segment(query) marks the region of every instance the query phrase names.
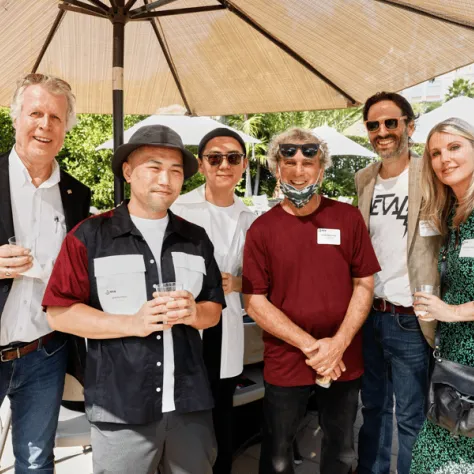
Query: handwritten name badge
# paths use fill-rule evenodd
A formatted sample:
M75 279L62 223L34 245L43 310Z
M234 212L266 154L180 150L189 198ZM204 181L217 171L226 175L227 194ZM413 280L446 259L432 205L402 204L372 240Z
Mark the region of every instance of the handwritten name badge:
M460 257L474 258L474 239L469 239L464 241L463 240L461 250L459 256Z
M331 229L319 228L317 232L317 243L319 244L336 245L340 245L340 229Z

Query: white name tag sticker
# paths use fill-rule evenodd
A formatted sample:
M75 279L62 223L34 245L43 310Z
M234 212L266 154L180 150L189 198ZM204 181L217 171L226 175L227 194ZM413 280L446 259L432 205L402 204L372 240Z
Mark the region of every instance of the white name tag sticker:
M432 222L427 220L421 220L419 224L419 228L420 236L425 237L436 236L440 235L439 231L435 228Z
M336 245L340 245L340 229L331 229L319 228L317 232L317 243L320 244Z
M469 239L464 241L463 240L461 250L459 256L460 257L474 258L474 239Z

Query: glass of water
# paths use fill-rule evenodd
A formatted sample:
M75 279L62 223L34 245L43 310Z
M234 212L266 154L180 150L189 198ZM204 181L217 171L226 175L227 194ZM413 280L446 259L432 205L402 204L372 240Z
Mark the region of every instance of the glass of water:
M153 286L158 294L158 297L170 297L172 301L173 300L175 299L169 294L176 291L183 290L183 284L179 282L166 282L168 283L157 284L153 285ZM165 318L162 323L167 324L167 320Z
M439 297L439 287L431 285L420 285L415 288L415 293L426 293L434 295ZM434 318L426 318L425 315L429 313L425 310L419 309L415 309L415 313L417 317L418 317L423 321L429 322L434 320ZM416 298L422 303L424 298L420 297ZM415 302L415 297L414 300Z

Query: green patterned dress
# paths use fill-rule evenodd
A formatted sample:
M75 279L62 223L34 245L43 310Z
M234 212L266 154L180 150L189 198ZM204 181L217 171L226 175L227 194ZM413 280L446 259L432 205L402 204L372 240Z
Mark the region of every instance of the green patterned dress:
M474 474L474 438L461 437L454 439L448 431L426 420L414 446L410 474ZM449 304L459 304L474 301L474 258L463 257L459 258L462 241L469 239L474 239L474 211L466 223L461 225L458 240L458 246L455 248L456 236L456 231L450 231L450 237L448 246L446 279L447 290L443 300ZM441 327L441 353L443 357L449 360L474 367L474 322L464 322L460 323L439 323Z

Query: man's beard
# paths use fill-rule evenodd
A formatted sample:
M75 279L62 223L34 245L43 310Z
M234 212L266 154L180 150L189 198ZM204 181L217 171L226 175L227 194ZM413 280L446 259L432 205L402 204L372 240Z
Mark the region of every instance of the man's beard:
M378 155L383 159L398 159L408 146L409 138L406 129L400 137L398 137L395 135L388 135L384 137L377 137L374 142L375 143L374 148ZM379 138L388 139L392 139L396 142L396 146L390 150L384 150L380 151L377 145L377 141Z

